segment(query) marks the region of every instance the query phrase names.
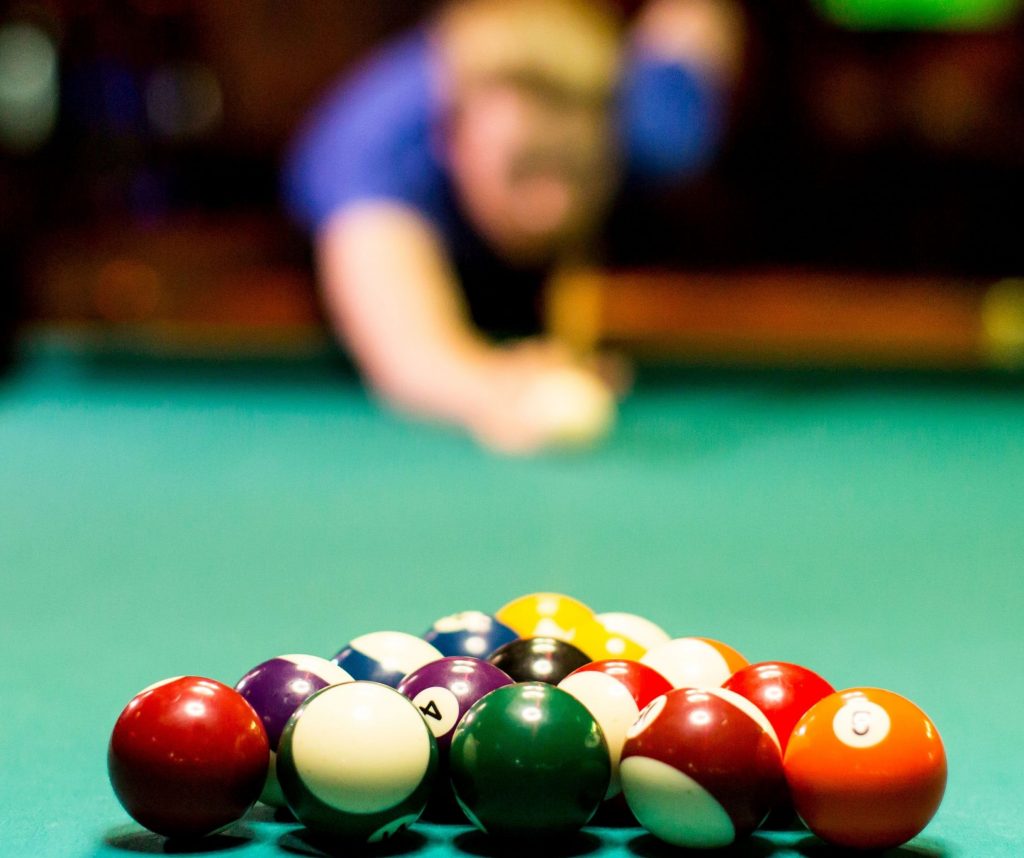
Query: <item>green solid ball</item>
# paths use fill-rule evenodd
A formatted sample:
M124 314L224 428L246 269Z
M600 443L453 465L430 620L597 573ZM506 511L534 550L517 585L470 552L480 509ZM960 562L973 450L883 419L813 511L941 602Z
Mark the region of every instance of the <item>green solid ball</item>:
M457 800L469 819L484 832L501 837L557 837L573 834L583 827L597 811L608 789L612 769L608 747L600 727L585 706L567 692L546 683L520 683L495 690L477 702L468 712L454 733L450 757L451 780Z
M393 836L418 820L428 800L438 767L437 743L419 711L410 700L392 688L375 682L357 681L330 686L309 697L295 712L283 731L277 757L277 775L286 802L298 820L319 835L351 842L377 843Z

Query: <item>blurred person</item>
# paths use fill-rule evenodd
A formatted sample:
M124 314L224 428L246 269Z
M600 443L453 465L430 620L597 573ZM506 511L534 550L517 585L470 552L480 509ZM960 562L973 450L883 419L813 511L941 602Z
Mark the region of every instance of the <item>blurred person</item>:
M619 186L673 182L706 166L722 132L725 99L740 63L742 28L738 9L726 0L649 0L628 30L611 9L596 0L456 0L424 27L385 47L357 75L342 82L314 112L297 138L285 174L290 204L314 235L319 274L331 320L374 390L391 405L415 416L460 425L487 447L509 453L531 453L552 445L593 441L609 427L616 407L613 362L573 355L564 345L538 336L540 289L554 268L583 260Z

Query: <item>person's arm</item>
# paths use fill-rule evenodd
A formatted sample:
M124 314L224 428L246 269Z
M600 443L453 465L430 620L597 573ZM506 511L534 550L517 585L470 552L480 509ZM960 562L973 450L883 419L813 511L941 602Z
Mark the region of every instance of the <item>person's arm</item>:
M485 392L483 378L488 349L468 323L441 245L428 221L400 204L370 202L351 206L325 223L317 234L318 262L329 311L336 329L340 331L369 382L388 402L418 415L463 423Z
M487 342L472 326L442 242L427 219L401 203L367 202L350 206L325 222L316 235L317 253L322 283L334 327L348 345L369 383L390 405L417 416L463 426L486 446L512 453L532 452L571 435L572 414L555 417L536 413L536 384L553 373L575 373L585 387L588 374L573 366L570 355L556 348L537 345L504 350ZM593 376L591 395L598 410L610 408L610 395Z

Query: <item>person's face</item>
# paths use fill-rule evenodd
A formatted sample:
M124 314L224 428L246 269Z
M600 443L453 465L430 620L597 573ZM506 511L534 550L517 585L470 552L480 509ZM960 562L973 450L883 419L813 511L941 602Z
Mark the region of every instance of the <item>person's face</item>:
M569 93L514 83L495 83L479 88L464 99L451 124L448 141L448 155L458 193L472 222L499 251L516 260L541 261L588 233L603 214L619 177L614 136L610 118L611 93Z

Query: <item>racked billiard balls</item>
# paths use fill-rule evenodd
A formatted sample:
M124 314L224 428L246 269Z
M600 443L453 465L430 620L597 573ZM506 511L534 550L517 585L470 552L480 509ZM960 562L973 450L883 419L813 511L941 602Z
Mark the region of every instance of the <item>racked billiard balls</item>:
M556 685L573 671L592 661L585 653L569 643L549 637L534 637L518 639L499 648L488 658L489 662L502 670L517 682L544 682Z
M626 801L639 822L657 837L674 846L696 849L723 848L754 832L785 792L781 753L776 735L762 712L746 699L723 689L678 688L652 701L628 733L621 757L620 772Z
M285 803L276 778L276 754L282 732L288 720L301 703L315 692L330 685L354 680L350 674L326 659L316 656L296 654L279 656L264 662L247 672L234 687L255 710L266 730L270 746L270 766L265 786L260 797L263 802L275 807L283 807Z
M437 620L423 638L445 656L463 656L486 659L495 649L520 637L516 632L490 615L477 611L463 611Z
M835 689L821 676L807 668L798 665L782 662L762 662L744 667L732 675L722 687L739 694L754 703L765 715L772 725L784 754L795 725L807 710L821 699L835 693Z
M574 696L588 708L601 727L608 745L612 764L612 777L606 798L611 798L620 793L619 763L627 732L637 720L642 710L657 697L671 690L671 684L653 669L636 661L622 660L601 660L580 667L559 683L558 687Z
M913 838L928 824L940 805L945 790L947 767L943 745L935 725L917 705L892 692L874 688L854 688L828 696L809 708L793 730L784 759L785 772L796 811L812 832L836 847L879 850L895 847Z
M423 665L444 657L435 647L422 639L407 633L392 631L379 631L357 637L339 651L330 661L345 670L355 679L382 683L395 688L405 676Z
M215 832L240 819L258 799L268 772L269 746L266 732L255 710L233 689L212 679L188 676L169 679L146 688L131 700L114 725L108 751L108 769L113 790L124 808L138 823L162 836L181 839L201 837Z
M296 710L282 734L277 761L278 778L287 804L298 820L319 836L353 843L377 843L396 834L418 820L430 796L438 764L437 745L420 712L409 699L392 688L375 682L357 681L327 687L311 696Z
M640 659L642 663L652 667L668 679L674 687L718 688L734 673L748 664L747 660L733 648L721 642L706 638L688 637L674 639L650 650Z
M585 706L566 692L546 683L521 683L499 688L478 701L463 718L453 737L450 761L451 780L458 802L472 823L488 834L509 838L554 838L574 834L591 819L606 794L611 774L611 761L601 729Z

